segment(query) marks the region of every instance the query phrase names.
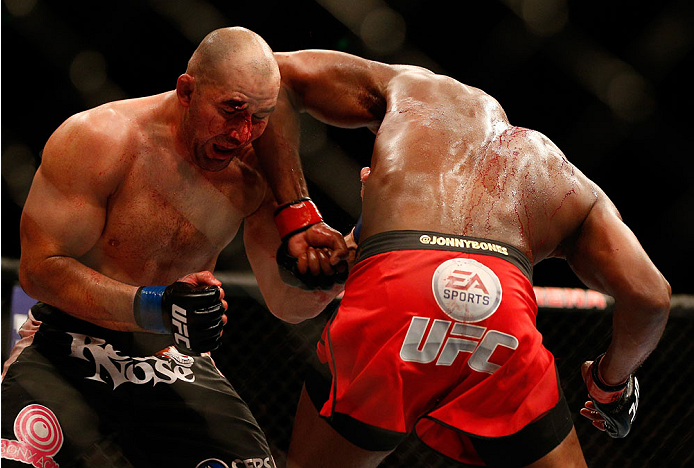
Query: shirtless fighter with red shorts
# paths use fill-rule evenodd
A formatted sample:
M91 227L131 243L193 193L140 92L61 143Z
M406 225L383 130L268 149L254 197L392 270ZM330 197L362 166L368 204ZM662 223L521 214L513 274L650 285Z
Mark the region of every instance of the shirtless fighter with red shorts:
M329 372L308 378L298 408L287 468L376 467L412 430L433 449L458 462L486 466L583 467L585 462L558 379L552 354L544 346L536 325L537 306L532 287L532 266L548 257L563 257L585 285L615 297L612 341L604 355L584 365L583 372L591 400L580 413L617 438L628 433L638 402L638 387L633 374L658 343L669 314L670 288L604 192L575 167L547 137L536 131L511 125L499 103L483 91L417 67L387 65L336 52L306 51L276 54L285 86L274 118L259 145L261 162L269 167L281 160L265 156L298 147L296 111L307 111L324 122L343 127L367 127L376 133L370 173L363 190L363 217L357 262L350 272L341 306L325 329L317 353ZM293 200L291 176L272 182L279 202ZM276 163L271 174L283 174Z

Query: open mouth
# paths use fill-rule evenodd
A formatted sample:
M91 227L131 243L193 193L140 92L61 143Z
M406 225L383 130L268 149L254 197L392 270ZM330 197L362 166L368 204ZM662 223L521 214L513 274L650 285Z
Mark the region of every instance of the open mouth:
M228 148L220 146L216 144L212 144L213 148L216 153L218 153L226 155L232 154L235 150L237 148Z

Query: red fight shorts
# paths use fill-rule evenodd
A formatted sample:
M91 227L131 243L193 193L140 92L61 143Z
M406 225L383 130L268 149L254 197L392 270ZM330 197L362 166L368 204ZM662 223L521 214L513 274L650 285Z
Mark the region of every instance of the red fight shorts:
M322 415L345 438L367 450L393 450L413 429L424 443L451 459L476 465L523 466L542 457L562 441L574 425L558 380L553 356L542 344L542 337L536 327L537 306L531 282L532 265L525 255L514 247L497 241L421 231L392 231L371 236L361 243L358 262L350 273L339 309L326 327L317 348L319 361L329 366L332 383L321 382L317 374L307 378L306 389Z

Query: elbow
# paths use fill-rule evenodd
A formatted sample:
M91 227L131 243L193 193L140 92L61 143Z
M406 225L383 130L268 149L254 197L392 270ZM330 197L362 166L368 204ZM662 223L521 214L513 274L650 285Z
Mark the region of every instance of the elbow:
M294 314L291 311L284 300L282 300L281 294L262 294L266 307L271 314L280 320L292 324L300 323L302 320Z
M293 321L291 316L289 316L284 309L278 305L277 301L268 301L266 298L266 306L270 313L277 318L282 321L294 324L300 322Z
M671 292L671 286L663 276L660 275L654 282L653 280L648 288L642 288L638 291L634 291L631 295L630 302L633 309L641 311L644 317L648 317L649 321L663 325L667 321L670 312Z
M672 295L671 286L661 273L657 279L654 283L654 287L652 287L650 293L646 295L649 298L643 298L646 307L653 315L661 315L667 317L669 314L671 303L671 293Z
M286 323L292 324L293 325L298 324L309 318L310 317L302 317L297 315L285 314L280 315L278 314L273 313L273 315L281 320Z
M36 299L39 289L39 288L35 273L36 267L28 260L24 257L21 257L19 262L18 277L19 284L23 291L29 296Z
M298 288L286 286L285 293L263 294L267 308L274 316L283 321L292 324L297 324L316 317L321 314L341 290L342 284L336 287L331 291L304 291Z
M672 292L671 287L668 281L661 275L661 284L659 289L655 296L653 303L651 307L654 312L663 315L666 319L669 314L671 305L671 298Z
M272 315L285 322L292 324L297 324L316 317L322 313L344 288L344 284L335 284L331 290L304 290L298 287L290 286L278 278L271 282L263 281L260 276L257 276L261 294L267 308Z
M282 301L271 301L266 303L267 307L271 314L277 318L287 323L296 324L303 322L305 320L315 317L315 315L306 314L304 310L295 310L287 305L285 302L283 305Z
M32 256L22 253L19 264L18 273L18 280L21 287L27 295L39 301L47 301L55 289L56 282L61 281L65 270L61 269L62 261L62 257L58 256L48 257Z

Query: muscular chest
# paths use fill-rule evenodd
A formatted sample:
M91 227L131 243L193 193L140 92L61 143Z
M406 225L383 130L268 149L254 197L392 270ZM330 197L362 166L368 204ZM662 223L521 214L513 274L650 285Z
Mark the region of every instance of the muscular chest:
M204 263L215 257L234 238L243 219L258 207L264 194L264 183L256 171L234 162L225 170L210 177L184 161L178 160L170 155L162 155L158 158L143 157L135 163L116 193L109 200L106 224L102 241L104 250L109 257L138 258L154 261L175 262L177 258L197 258L199 263Z

